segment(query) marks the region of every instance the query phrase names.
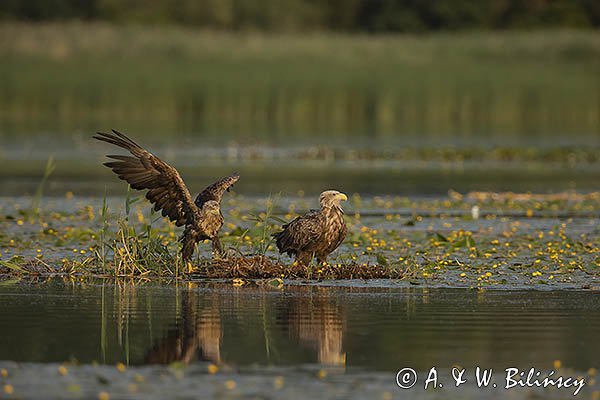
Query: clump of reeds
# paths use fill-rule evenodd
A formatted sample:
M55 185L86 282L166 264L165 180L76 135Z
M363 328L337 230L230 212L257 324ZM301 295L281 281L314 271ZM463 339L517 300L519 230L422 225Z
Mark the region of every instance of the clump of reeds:
M155 273L159 275L178 275L179 268L178 267L180 263L176 256L171 255L167 246L162 243L159 239L152 234L150 226L146 226L145 232L136 232L135 226L129 225L127 220L121 220L119 224L119 229L116 234L116 239L111 242L111 248L113 255L113 259L110 265L111 272L115 275L142 275L150 273Z

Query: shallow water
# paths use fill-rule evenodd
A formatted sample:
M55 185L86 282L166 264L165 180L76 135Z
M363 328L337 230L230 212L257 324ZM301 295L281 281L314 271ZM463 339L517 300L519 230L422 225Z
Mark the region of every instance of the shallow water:
M135 284L131 281L72 282L55 279L44 283L6 282L0 288L0 359L19 363L0 362L11 373L6 382L22 382L21 392L36 396L35 386L26 385L26 377L39 374L38 390L46 384L60 396L67 384L57 378L56 368L37 364L75 362L82 365L66 365L72 371L69 380L78 379L79 394L102 390L128 391L124 381L133 381L132 373L166 375L166 388L183 387L183 393L199 393L198 382L206 381L205 394L222 387L226 379L234 379L240 393L271 394L275 376L285 377L286 386L296 387L304 385L309 392L324 384L325 398L346 392L350 398L371 392L388 391L395 396L411 394L417 396L443 395L443 391L424 391L421 385L431 366L438 368L441 382L452 383L450 369L456 365L466 368L468 376L478 366L499 371L512 367L527 371L533 367L540 371L554 369L566 376L586 375L591 367L597 368L600 351L597 333L600 328L600 297L594 293L579 291L483 291L456 289L284 286L283 290L264 286L236 287L223 283ZM406 367L413 368L422 377L419 386L403 391L395 385L395 372ZM85 367L96 362L107 365L122 362L131 368L119 375L113 367ZM212 377L206 372L208 363L218 364L221 378ZM89 374L106 375L111 383L107 384L89 378ZM477 395L477 389L466 384L464 394ZM516 396L529 394L528 389L513 389ZM498 395L490 388L483 393L488 399ZM170 368L142 366L168 363ZM588 379L587 393L593 387Z
M482 364L497 368L509 363L546 368L557 358L577 370L586 370L597 362L600 344L595 338L600 326L600 296L589 292L491 291L485 292L463 289L316 287L306 286L287 286L281 290L257 286L240 288L224 283L193 283L162 285L134 285L131 281L75 283L54 280L43 284L27 282L4 285L0 288L1 310L0 359L19 361L58 362L74 359L87 364L94 361L105 363L125 362L133 364L210 361L238 366L249 365L297 365L309 363L375 370L393 370L405 364L422 370L432 364L474 366Z
M534 288L544 290L567 289L596 289L600 287L599 260L600 216L598 212L598 199L539 202L535 200L516 202L509 201L481 202L468 198L454 200L449 197L434 198L370 197L352 196L345 208L349 233L343 245L327 259L332 264L386 264L402 270L415 265L417 274L402 283L427 287L488 287L508 289ZM79 265L71 272L85 274L91 271L113 274L102 269L94 255L99 248L103 227L102 198L73 196L42 199L40 218L29 218L26 213L32 199L25 197L0 197L0 254L0 262L15 258L43 263L52 271L60 271L66 261L86 262L87 268ZM226 222L221 231L221 240L231 255L265 255L275 262L290 263L290 258L278 254L273 244L264 239L280 229L283 220L291 220L296 213L302 213L317 206L314 196L250 197L229 193L222 203ZM129 225L141 234L151 227L153 237L160 237L174 256L179 250L177 239L182 231L150 211L150 205L144 200L130 205ZM119 225L126 213L123 197L106 198L107 207L105 237L109 244L116 238ZM198 265L211 257L211 247L201 242L196 253ZM472 219L473 204L481 204L480 219ZM463 234L470 234L472 248L460 241ZM272 208L273 218L267 218L265 212ZM395 281L382 286L398 286ZM326 277L313 276L317 281ZM260 218L268 219L266 226ZM348 285L346 281L335 285Z
M477 144L454 143L447 146L437 142L424 146L412 146L401 141L383 142L356 139L339 143L321 143L308 140L297 143L275 145L269 142L235 142L222 138L216 143L205 143L206 138L181 135L149 137L131 131L132 137L159 157L177 168L192 193L196 193L212 182L235 171L242 176L235 189L238 193L251 196L288 195L301 191L313 195L332 187L347 193L359 192L363 195L442 196L452 189L462 193L475 190L545 193L572 190L587 192L598 190L600 176L598 146L591 141L577 147L531 147L530 143L520 143L518 147L494 148L491 143ZM7 166L0 170L0 196L32 195L40 185L48 159L52 158L55 167L45 186L45 194L55 196L70 192L80 196L90 195L100 197L106 194L123 194L127 185L101 164L107 161L106 154L125 154L125 151L94 140L90 132L76 136L49 135L0 143L0 160ZM552 141L548 146L559 145Z

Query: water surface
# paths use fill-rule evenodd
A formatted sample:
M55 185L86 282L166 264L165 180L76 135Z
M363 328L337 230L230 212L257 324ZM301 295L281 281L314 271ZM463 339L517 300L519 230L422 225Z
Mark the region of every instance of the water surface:
M585 376L587 385L582 393L586 396L597 387L593 376L600 352L597 334L600 324L600 297L595 293L579 291L488 291L418 288L285 286L279 289L264 285L234 287L226 283L204 282L157 284L123 281L76 282L54 279L44 283L4 281L0 289L0 366L9 372L3 381L26 397L82 398L103 392L112 393L118 398L160 398L176 391L184 398L199 396L222 398L246 396L293 398L308 393L324 398L362 398L371 394L387 398L442 398L451 393L467 398L526 398L534 394L554 399L572 395L573 389L479 389L472 383L454 389L449 371L456 365L466 369L469 380L476 366L501 372L510 367L547 371L553 369L565 376ZM408 366L418 372L420 383L412 389L402 391L395 383L396 372ZM435 366L447 388L425 391L422 386L428 370ZM128 366L123 373L112 366L119 361ZM209 374L211 364L217 365L217 375ZM59 375L57 362L68 368Z
M119 361L134 365L180 361L186 364L205 361L235 366L254 365L287 365L318 364L360 369L393 371L406 364L423 370L432 365L451 366L455 364L466 366L484 365L498 368L509 364L548 367L557 359L578 370L586 370L597 363L600 345L596 338L600 323L600 297L594 293L579 291L479 291L462 289L393 288L285 286L282 290L258 286L240 288L218 283L190 283L159 286L153 284L135 285L131 281L72 284L56 280L44 284L18 283L3 285L0 289L1 308L0 313L0 359L17 361L58 362L67 361L114 363Z

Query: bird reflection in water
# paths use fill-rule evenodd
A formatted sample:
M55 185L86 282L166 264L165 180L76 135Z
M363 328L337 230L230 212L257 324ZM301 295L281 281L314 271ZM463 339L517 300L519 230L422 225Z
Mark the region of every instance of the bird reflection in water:
M274 342L307 348L316 351L317 361L325 366L346 367L346 354L343 348L343 338L345 330L344 312L335 295L320 288L302 288L286 287L286 292L289 296L280 296L271 289L263 287L236 288L229 292L213 291L201 291L191 282L181 295L182 322L145 355L145 363L168 364L174 362L189 364L195 361L207 361L217 364L229 363L233 364L242 360L222 359L222 346L225 326L234 331L228 333L232 337L242 337L249 338L247 329L253 325L258 329L268 329L264 338L278 336L282 339ZM222 313L223 306L235 308L226 312L229 317L234 316L238 323L225 323ZM265 361L269 363L274 361L267 352ZM262 348L249 342L253 351ZM245 326L244 330L237 330L234 326ZM266 314L268 322L262 319ZM237 352L226 352L231 355ZM256 336L250 335L254 341ZM275 350L274 354L281 354Z
M312 288L309 295L295 296L292 302L291 311L288 318L292 335L296 337L300 343L316 350L319 363L329 366L345 367L346 361L346 354L343 348L343 338L345 330L345 323L343 317L343 310L334 293L324 288ZM306 294L305 287L302 293ZM294 287L289 289L293 291Z
M217 364L221 364L221 344L223 336L218 294L212 293L208 295L198 292L196 287L193 283L189 283L187 289L182 291L182 324L175 330L170 331L167 336L149 351L144 359L146 363L168 364L178 362L189 364L194 361L209 361Z

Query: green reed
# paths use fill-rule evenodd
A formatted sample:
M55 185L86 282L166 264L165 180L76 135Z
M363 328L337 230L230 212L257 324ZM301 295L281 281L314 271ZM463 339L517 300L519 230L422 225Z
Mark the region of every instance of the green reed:
M50 156L47 161L44 171L43 175L36 189L34 196L32 197L29 209L27 212L27 215L30 219L39 215L41 211L40 206L41 201L47 181L55 169L54 161L52 156Z
M0 125L3 131L32 132L41 129L67 132L101 126L118 126L157 133L198 132L215 139L237 132L283 142L293 138L320 138L325 132L332 139L356 138L366 134L382 139L403 136L419 140L424 132L441 139L451 136L466 140L525 136L535 140L549 134L595 135L600 125L599 106L600 33L592 31L559 31L383 36L317 34L304 36L247 34L218 34L178 28L118 27L108 25L56 24L29 25L7 23L0 27L0 36L7 38L0 46L0 88L5 95L0 97Z

